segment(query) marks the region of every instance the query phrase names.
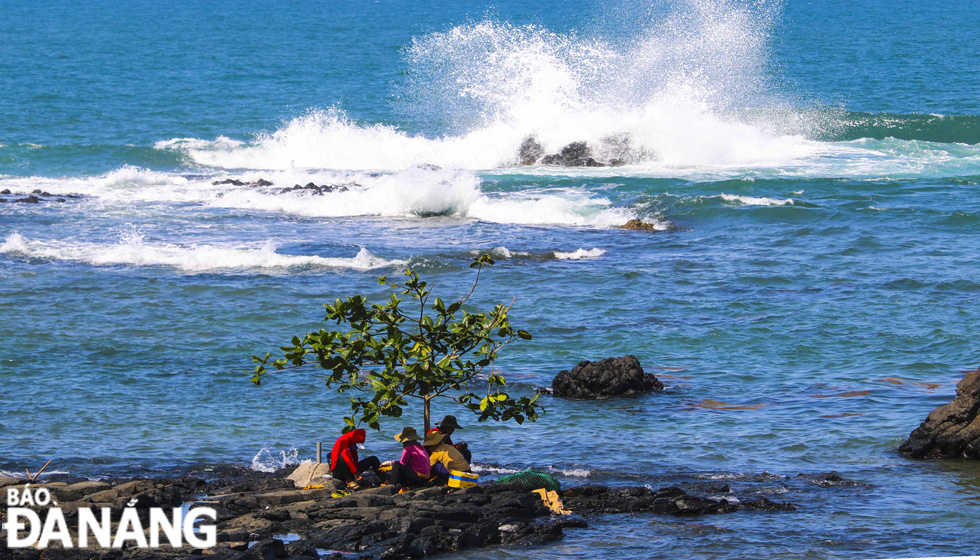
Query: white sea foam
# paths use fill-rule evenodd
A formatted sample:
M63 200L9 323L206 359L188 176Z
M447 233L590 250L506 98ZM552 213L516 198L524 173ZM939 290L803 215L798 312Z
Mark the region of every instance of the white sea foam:
M551 466L547 466L548 470L570 477L581 478L589 478L592 470L583 468L560 468Z
M26 472L16 472L0 470L0 477L5 477L27 479ZM46 470L39 476L39 480L42 480L46 477L53 475L61 475L70 474L69 471L52 469L53 470Z
M267 448L262 448L256 453L251 462L251 469L258 472L272 472L289 466L301 464L298 449L292 448L288 451L282 450L277 453L272 452Z
M115 244L81 243L28 240L18 233L10 234L0 246L0 253L20 254L26 257L80 262L98 266L119 265L144 266L165 266L188 272L200 272L236 269L283 269L305 267L323 267L368 270L407 264L405 260L389 260L378 257L363 247L354 257L327 257L304 255L286 255L278 253L270 243L260 247L228 247L209 245L198 245L156 244L146 243L138 231L123 234L120 242Z
M554 251L554 254L556 259L563 260L579 260L599 257L605 254L607 250L596 248L588 250L581 248L575 251L569 252Z
M505 259L509 259L513 257L513 253L505 246L499 246L490 250L489 253L494 256L500 258ZM472 251L472 253L477 254L481 253L478 251Z
M479 180L472 172L421 168L415 167L397 173L377 175L351 174L327 174L328 183L350 185L344 192L336 191L317 196L300 190L281 194L280 189L227 188L222 195L208 201L209 205L274 211L306 216L330 217L349 216L390 216L467 215L469 208L482 197Z
M8 236L0 246L0 253L26 253L26 242L22 235L18 233L13 233Z
M747 206L775 206L794 205L794 199L781 199L765 197L754 197L737 195L721 194L722 199L729 202Z
M222 149L229 150L245 146L244 142L223 136L219 136L215 140L210 141L192 138L176 138L164 141L157 142L154 147L161 150L174 149Z
M471 467L473 471L479 474L514 474L521 471L520 469L516 469L491 465L472 463Z
M214 196L206 203L213 206L253 209L316 217L364 216L411 217L442 215L500 223L566 225L604 227L622 224L636 216L629 209L612 207L610 199L594 196L584 190L565 190L558 193L527 191L512 193L484 193L479 179L473 171L424 167L415 167L393 173L375 174L340 172L321 172L315 175L318 182L350 186L343 192L336 191L317 196L303 191L280 193L283 177L274 177L278 187L266 189L228 187L219 196ZM304 183L310 177L286 174L298 183Z
M125 204L135 202L197 202L213 194L216 188L206 182L194 181L180 175L155 171L132 166L123 166L104 175L96 177L51 178L47 177L13 177L4 181L4 186L12 190L26 193L38 189L57 195L83 195L89 203L94 202L99 205L112 204Z
M245 185L213 184L226 176L190 177L126 166L99 177L59 179L38 177L10 179L2 185L22 193L39 188L57 195L81 194L76 204L94 205L100 210L115 207L128 210L133 204L165 204L165 212L173 211L173 204L274 212L309 217L379 216L398 217L452 216L501 223L607 227L624 223L635 216L629 209L612 207L610 200L581 189L487 193L483 191L480 178L473 171L427 167L413 167L395 172L378 173L320 170L316 171L294 170L248 173L231 177ZM311 183L339 187L319 195L307 190L282 191L296 185ZM271 181L273 186L260 187L254 184L260 179Z

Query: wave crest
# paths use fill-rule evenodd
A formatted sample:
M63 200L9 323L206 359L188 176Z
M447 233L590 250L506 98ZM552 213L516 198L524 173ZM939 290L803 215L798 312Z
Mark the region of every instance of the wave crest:
M130 232L124 233L119 244L41 242L28 239L17 233L11 234L0 246L0 253L19 255L27 257L60 261L75 261L97 266L125 265L138 266L163 266L194 273L225 270L252 269L282 269L314 267L341 268L367 270L404 265L408 261L382 259L363 248L352 258L279 254L271 244L261 247L225 247L210 245L147 244L137 229Z

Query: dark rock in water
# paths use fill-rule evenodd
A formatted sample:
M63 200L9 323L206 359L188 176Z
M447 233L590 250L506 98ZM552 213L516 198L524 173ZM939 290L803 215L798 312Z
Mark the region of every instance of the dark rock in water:
M547 165L555 165L567 167L605 167L606 165L595 160L592 156L591 150L585 142L574 142L564 147L559 154L553 154L545 156L541 159L541 163Z
M632 219L622 226L614 226L621 229L645 231L658 231L657 227L653 224L647 223L642 221L638 219Z
M618 396L639 394L663 389L663 384L652 374L645 373L635 356L630 355L622 357L605 359L599 362L583 361L570 371L563 370L555 378L552 385L555 396L566 398L594 400Z
M577 514L587 515L633 513L645 512L683 516L694 515L731 513L744 508L771 511L792 511L798 508L794 504L772 502L765 498L741 503L733 499L704 497L690 494L675 486L655 490L645 487L612 488L600 485L587 485L568 489L563 494L563 505Z
M43 191L40 189L36 189L32 191L32 194L35 194L43 197L47 197L49 198L55 196L50 193Z
M13 202L23 203L27 203L34 204L39 203L43 200L32 194L27 197L19 199L15 199Z
M10 190L9 189L5 189L1 191L0 190L0 195L8 195L12 194Z
M741 502L740 506L744 509L763 511L794 511L798 509L798 506L790 503L782 502L775 502L765 497L763 497L758 499Z
M591 157L591 151L585 142L573 142L563 148L560 153L561 157L567 159L582 159Z
M296 191L308 191L315 195L324 195L325 193L338 192L345 192L349 190L347 186L319 185L311 182L305 185L301 185L297 184L290 188L285 188L280 191L280 194Z
M228 178L228 179L212 182L213 185L221 185L244 186L257 186L261 187L272 186L274 183L261 178L257 181L251 182L245 182L240 180Z
M793 478L802 480L808 483L823 487L837 487L860 486L865 484L843 478L839 474L831 472L832 473L819 473L811 474L801 473Z
M909 438L899 448L899 453L916 458L965 458L980 459L980 383L980 367L977 370L969 373L958 383L955 398L948 404L939 407L932 411L921 425L912 432Z
M522 165L534 165L544 154L544 148L538 143L534 137L528 137L521 144L518 151L518 159Z

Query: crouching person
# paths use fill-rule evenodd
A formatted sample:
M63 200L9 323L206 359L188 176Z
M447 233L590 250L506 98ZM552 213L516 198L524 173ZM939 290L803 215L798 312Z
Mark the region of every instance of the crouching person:
M449 445L457 448L467 462L472 462L472 454L468 448L468 444L464 442L457 444L452 441L451 436L457 430L463 429L458 423L455 416L451 415L446 415L441 421L436 423L436 427L431 429L428 433L439 432L445 435L444 442Z
M401 488L410 487L418 488L426 485L430 476L431 467L429 456L420 442L420 438L415 428L407 426L399 433L394 435L394 439L403 444L403 451L400 460L384 463L391 467L390 478L390 483Z
M470 472L470 465L458 450L444 441L445 435L439 432L430 432L425 436L424 446L429 455L432 475L441 484L448 482L450 471Z
M359 461L357 446L365 441L366 433L364 429L356 429L341 436L336 440L331 452L331 473L334 478L347 484L348 489L359 490L363 471L369 468L373 470L379 481L385 480L380 470L380 461L375 455Z

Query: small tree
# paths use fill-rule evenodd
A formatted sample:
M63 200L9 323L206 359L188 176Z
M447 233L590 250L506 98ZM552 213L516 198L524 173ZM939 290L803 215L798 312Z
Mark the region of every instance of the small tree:
M438 398L454 401L476 413L479 421L496 420L535 421L543 408L536 402L537 395L515 399L505 392L506 380L493 368L499 351L516 339L531 339L530 333L512 328L507 315L512 305L497 304L490 313L470 313L462 308L476 290L483 267L495 264L490 256L485 254L474 259L470 266L477 269L475 281L468 294L447 306L441 298L436 297L430 306L431 287L409 268L402 283L390 281L385 275L378 282L416 300L419 309L406 312L402 307L402 300L395 292L384 305L371 305L360 295L326 304L326 321L349 326L348 332L322 329L293 339L291 345L282 347L285 356L270 363L270 354L252 357L257 364L251 381L260 384L270 365L277 371L314 365L330 372L324 381L327 387L336 386L339 393L353 390L369 394L367 399L361 394L351 397L351 415L345 418L345 433L363 423L380 430L380 417L400 417L410 398L422 400L425 432L430 429L431 402ZM486 382L485 397L471 391L471 385ZM477 378L486 370L487 378Z

